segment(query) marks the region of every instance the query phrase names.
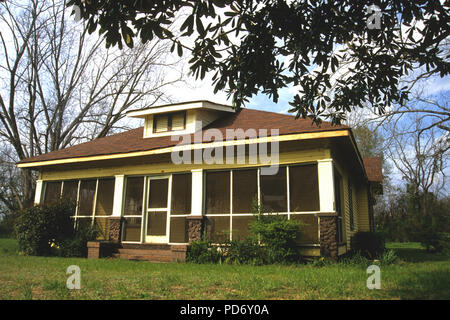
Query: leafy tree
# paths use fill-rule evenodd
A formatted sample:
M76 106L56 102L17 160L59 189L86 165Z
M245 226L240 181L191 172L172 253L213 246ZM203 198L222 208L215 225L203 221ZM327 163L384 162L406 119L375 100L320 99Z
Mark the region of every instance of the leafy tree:
M408 86L401 88L399 82L401 77L419 67L425 68L428 74L437 74L443 77L450 72L448 57L440 48L450 35L448 1L430 0L415 1L407 0L376 0L370 6L364 2L351 0L307 1L256 0L250 1L234 0L158 0L154 1L136 0L109 1L103 0L71 0L68 5L76 5L80 14L88 23L89 33L98 29L105 37L107 47L115 45L132 47L137 36L144 42L154 38L169 39L173 42L172 49L182 55L185 48L191 52L191 70L196 77L203 78L207 72L215 71L214 78L215 90L227 89L236 107L240 107L251 97L259 92L269 95L277 103L280 88L292 85L299 89L291 101L292 111L303 117L310 116L319 123L321 116L329 117L336 124L345 117L345 112L369 105L381 114L393 103L403 103L408 97ZM178 18L180 12L187 14L176 35L167 28ZM186 44L193 40L192 47Z

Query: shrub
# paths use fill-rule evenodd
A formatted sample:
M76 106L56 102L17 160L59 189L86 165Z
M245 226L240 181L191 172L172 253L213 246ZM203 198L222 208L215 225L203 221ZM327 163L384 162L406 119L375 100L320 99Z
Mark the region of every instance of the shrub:
M356 232L351 238L351 248L353 253L357 253L369 259L374 259L378 257L383 253L385 249L385 245L383 237L379 234L371 232Z
M16 221L15 229L19 246L19 251L27 255L51 255L74 256L85 256L87 241L96 239L96 231L90 227L86 227L82 229L76 230L70 217L74 211L74 203L66 202L62 201L52 205L40 205L29 208L22 211Z
M73 236L62 241L56 254L63 257L87 257L87 242L96 239L99 233L99 231L96 226L84 225L76 228L76 230Z
M429 252L441 252L445 250L448 250L449 246L449 233L444 233L436 232L433 228L429 228L417 233L416 238L426 249Z
M186 262L199 263L199 264L212 263L218 263L221 259L221 254L216 246L213 246L211 242L205 239L200 240L192 242L187 248L186 257Z
M228 241L222 249L223 260L225 263L240 264L262 265L267 262L267 257L266 253L265 248L260 245L256 239L252 237L249 237L243 240L236 240Z
M301 259L297 248L297 242L300 232L300 223L297 221L289 220L284 216L271 214L269 215L255 214L256 220L250 224L249 229L254 236L259 238L260 242L264 247L267 257L267 263L274 263L297 262Z

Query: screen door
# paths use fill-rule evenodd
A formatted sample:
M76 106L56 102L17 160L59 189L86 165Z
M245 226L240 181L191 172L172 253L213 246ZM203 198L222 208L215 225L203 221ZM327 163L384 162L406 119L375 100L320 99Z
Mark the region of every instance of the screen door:
M146 225L146 243L168 243L169 213L169 177L148 177L148 195Z

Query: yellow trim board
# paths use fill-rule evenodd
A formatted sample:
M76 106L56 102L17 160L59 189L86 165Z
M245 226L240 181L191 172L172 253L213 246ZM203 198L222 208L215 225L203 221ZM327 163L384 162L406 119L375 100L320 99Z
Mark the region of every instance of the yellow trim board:
M145 156L174 152L194 150L207 148L211 148L261 143L281 142L288 141L313 139L349 136L350 134L348 129L342 129L344 130L326 131L322 132L304 133L285 135L280 136L256 138L241 140L225 141L184 145L169 147L153 150L132 152L119 154L114 154L63 159L42 161L26 163L18 163L16 167L25 168L74 163L118 159L125 158Z

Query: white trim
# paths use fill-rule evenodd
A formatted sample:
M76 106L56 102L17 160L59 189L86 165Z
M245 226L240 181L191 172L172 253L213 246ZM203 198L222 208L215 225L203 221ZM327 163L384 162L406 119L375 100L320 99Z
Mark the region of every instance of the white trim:
M150 115L160 113L164 113L194 109L208 109L221 111L230 112L234 113L236 111L230 106L228 106L206 101L200 101L198 102L192 102L176 104L168 105L153 107L147 109L141 110L130 111L126 113L127 116L141 118Z
M203 197L204 191L205 186L204 179L203 169L195 169L191 171L191 178L192 182L191 193L191 216L202 216L204 207L204 195Z
M125 176L123 175L115 175L114 194L112 215L110 215L114 217L118 217L122 216L123 211L124 199L124 193L125 193L124 189Z
M289 170L289 166L286 166L286 181L287 187L286 185L287 199L287 205L288 219L290 219L290 185L289 174L290 176Z
M319 194L320 212L335 212L334 193L334 186L333 163L333 159L326 159L324 160L318 160L317 162L318 178L319 190Z
M230 223L229 221L230 227L229 241L234 240L232 239L233 223L232 224L233 220L233 170L230 170L230 209Z

